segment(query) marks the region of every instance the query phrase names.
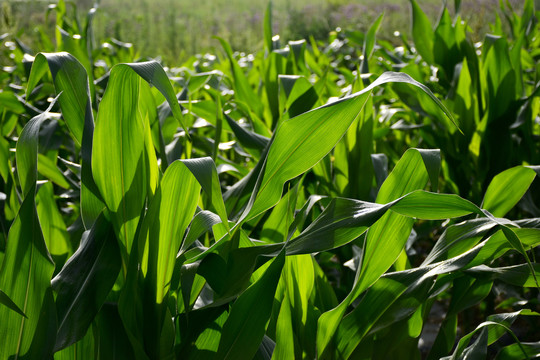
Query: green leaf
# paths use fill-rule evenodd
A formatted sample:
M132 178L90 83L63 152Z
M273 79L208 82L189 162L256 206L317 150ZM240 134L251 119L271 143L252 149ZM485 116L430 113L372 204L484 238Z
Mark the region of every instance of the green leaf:
M540 353L540 342L535 342L529 343L523 342L520 344L514 344L507 346L500 350L494 360L521 360L524 356L524 352L530 358L532 358Z
M502 217L511 209L512 209L523 196L535 178L537 173L533 167L518 166L507 170L495 176L489 185L484 195L482 207L497 217Z
M423 191L415 191L406 195L392 206L391 210L406 216L432 220L439 220L464 216L472 213L483 214L477 206L470 202L456 195L432 193ZM421 208L417 205L422 204Z
M330 104L318 108L283 122L277 131L270 147L258 192L252 195L253 205L244 212L243 217L251 219L273 206L278 202L281 197L282 187L285 182L303 173L312 167L324 157L338 142L361 111L373 88L388 82L403 82L419 87L432 97L435 101L452 120L450 113L428 89L405 74L389 72L382 75L368 87L357 93Z
M148 360L150 359L146 353L144 347L144 342L145 338L143 333L145 326L143 322L144 317L143 312L143 287L140 280L141 272L139 257L139 247L134 245L129 259L127 275L118 300L118 307L114 312L120 316L122 326L128 339L135 356L130 356L130 358L134 358L138 360Z
M207 323L198 318L192 317L189 319L193 322L197 321L197 324L192 323L190 330L193 331L196 325L198 329L202 325L207 325L203 327L201 332L194 342L194 346L189 353L188 359L193 360L198 359L202 360L210 358L210 354L215 355L218 350L221 337L221 332L229 314L227 311L222 311L220 315L212 321Z
M13 92L9 91L4 91L0 92L0 105L2 105L3 112L7 109L11 110L17 114L24 114L26 110L22 103L21 102Z
M483 346L484 350L487 346L495 341L506 332L519 344L520 343L516 336L509 327L519 314L538 316L540 315L529 310L521 310L514 313L493 315L488 318L488 321L486 321L477 326L472 332L461 338L457 346L452 355L451 360L458 359L465 355L480 350ZM470 346L466 348L472 338L478 331L482 331L480 337L484 336L485 338L483 343L477 340ZM525 349L522 349L522 353L526 355Z
M323 314L318 320L317 347L319 357L324 354L347 308L361 293L375 282L396 260L404 247L412 229L413 220L395 213L386 213L369 229L364 245L361 266L358 270L357 276L352 290L342 302L335 308ZM421 189L426 186L431 168L439 166L433 159L434 154L430 152L428 156L422 156L423 150L409 149L402 157L381 187L377 197L377 202L390 202L417 189Z
M374 124L373 107L373 99L369 99L363 110L364 114L352 124L344 137L338 144L334 150L333 173L334 171L334 183L340 195L346 197L364 200L371 200L374 170L374 165L371 157L373 149L373 128ZM363 87L363 81L358 81L358 85Z
M434 58L433 59L434 33L430 21L426 15L419 6L415 0L410 0L412 11L412 34L416 50L428 64L433 64Z
M445 230L424 261L422 265L425 265L450 258L467 250L473 247L483 238L486 233L496 226L494 222L485 218L479 218L452 225Z
M54 199L53 187L52 183L48 182L40 187L37 193L36 202L37 211L44 238L49 252L53 255L71 255L72 251L69 235L65 223Z
M94 121L88 76L86 70L74 56L68 53L62 52L58 53L40 53L35 58L29 78L27 88L27 97L47 71L47 64L52 76L57 94L61 94L59 101L64 120L77 143L81 145L81 213L83 222L87 228L91 227L104 206L92 175L91 167L92 143L94 128Z
M418 286L429 269L424 268L405 271L384 276L371 287L358 305L358 310L352 312L345 317L340 325L336 336L337 350L340 358L347 359L371 327L408 288Z
M250 109L259 119L263 119L263 105L260 99L253 90L246 77L244 72L234 58L232 50L229 44L224 39L217 37L223 48L229 61L232 72L232 75L234 83L234 89L236 96L236 100L243 103L248 104Z
M65 122L79 145L83 143L83 138L84 126L90 126L93 130L93 117L91 113L91 104L88 77L86 71L79 61L71 54L64 52L57 53L39 53L35 58L29 78L26 93L28 97L39 81L49 69L51 73L57 93L63 93L59 100Z
M92 154L92 171L97 186L107 207L111 212L114 227L121 245L121 251L125 268L141 212L147 196L151 196L157 185L158 171L150 135L149 114L155 111L155 106L150 89L146 82L128 65L121 64L115 66L111 71L107 89L102 99L97 117Z
M55 318L54 311L54 304L50 290L50 282L54 269L54 264L47 249L40 226L35 203L35 198L37 175L37 150L40 125L48 118L46 112L32 119L27 123L20 136L17 145L17 168L21 181L24 197L18 214L11 226L6 243L5 255L0 272L0 288L22 311L28 318L22 316L8 307L4 306L0 307L0 335L3 340L3 345L0 349L0 358L7 358L13 354L17 357L29 354L36 354L42 351L53 351L46 348L38 349L43 346L41 339L51 335L47 320L49 315ZM45 320L41 320L41 313Z
M230 314L223 328L221 339L216 357L218 359L250 359L256 353L263 338L265 331L266 325L270 317L274 296L281 272L284 265L285 256L285 252L281 251L267 269L260 279L247 289L240 296L232 306Z
M222 222L221 218L217 215L209 211L205 210L199 212L194 216L192 221L187 232L179 253L183 253L185 251L201 236L212 229L213 226Z
M24 200L15 219L12 224L8 234L5 256L0 271L0 288L15 306L21 310L21 316L10 309L13 307L0 307L0 332L5 340L5 344L0 351L0 357L28 355L46 356L47 352L52 352L52 347L44 345L44 341L51 339L47 336L54 336L55 329L50 334L50 325L55 326L55 322L48 322L51 318L55 319L54 304L50 287L50 279L54 270L54 264L49 254L42 234L36 209L35 199L37 175L37 152L40 128L42 123L48 119L50 107L46 112L33 118L27 123L20 136L17 145L17 169L20 176L25 176L25 181L21 183L24 195Z
M83 338L77 342L70 346L62 350L55 352L54 356L54 360L70 360L74 359L83 358L86 356L89 356L96 359L95 352L96 348L93 331L89 330ZM102 334L105 336L107 334ZM97 336L98 338L101 336Z
M313 336L315 333L315 321L312 323L307 321L312 311L310 299L313 294L315 279L314 265L312 255L296 255L287 257L283 271L286 287L286 295L289 299L288 303L291 308L293 325L297 339L301 349L311 357L315 356L315 340Z
M52 288L48 287L45 292L44 300L39 316L36 333L33 338L28 353L22 356L21 359L46 359L52 356L56 335L57 323L53 293Z
M494 282L484 278L476 279L470 276L465 275L457 278L453 281L452 294L450 305L432 346L429 353L429 359L438 359L451 351L455 343L455 339L457 335L458 314L461 312L474 306L481 302L490 292Z
M232 119L229 115L225 114L225 118L231 129L235 135L239 143L249 152L258 157L260 156L260 152L268 145L270 139L251 131L245 129Z
M380 26L383 19L384 13L381 13L375 21L370 27L364 38L363 49L363 58L360 67L363 73L369 73L369 68L368 64L373 52L373 49L375 44L375 40L376 34Z
M337 330L336 345L339 356L347 359L368 333L375 333L402 319L409 317L419 308L428 296L433 284L433 277L439 275L455 272L467 266L472 259L477 255L482 246L478 247L447 261L427 266L382 275L366 292L352 312L345 316Z
M276 327L276 346L272 358L275 359L293 359L295 356L295 342L294 340L295 336L291 311L291 305L289 301L289 296L285 296L282 300L278 317Z
M166 99L176 120L177 120L184 130L189 139L189 135L188 128L184 125L182 113L176 97L176 95L168 77L164 70L158 62L154 61L150 61L146 62L125 64L132 69L142 78L151 85L156 87Z
M226 208L222 196L220 183L216 167L214 161L209 157L205 157L201 158L183 160L182 162L193 174L209 198L211 203L220 217L225 227L229 230L229 227Z
M51 159L47 157L42 154L38 154L38 173L51 180L51 181L65 189L69 189L70 185L62 173L57 167L55 163Z
M400 198L386 204L377 204L350 199L338 198L333 199L320 216L314 221L299 235L291 240L287 245L287 254L304 254L330 250L348 243L361 235L390 209L396 209L396 212L405 216L423 219L443 219L467 215L474 212L482 215L481 210L470 202L455 195L432 193L418 190L407 194ZM489 227L481 227L482 233L497 225L488 219L477 219L484 224L489 224ZM438 250L441 254L449 249L440 244ZM439 206L444 203L447 207ZM453 243L447 246L449 247L455 244ZM467 249L475 245L471 244Z
M515 228L517 229L508 230L506 235L501 229L487 239L484 246L475 259L471 262L470 267L472 267L491 262L495 259L500 257L510 250L516 250L514 245L517 241L525 248L532 248L540 245L540 229ZM513 245L507 238L507 234L513 238ZM532 264L528 263L530 269L532 269Z
M264 21L264 38L265 48L268 53L270 53L273 49L273 43L272 36L273 38L272 21L272 1L269 1L265 12Z
M11 173L10 160L9 147L9 143L4 137L0 137L0 175L6 184L7 182L9 177Z
M157 304L162 304L167 293L177 253L180 248L184 233L192 219L195 212L200 193L201 187L187 165L181 161L175 161L167 169L149 208L140 235L146 243L148 253L142 256L148 256L147 263L143 262L143 270L146 274L146 278L149 282Z
M35 194L37 177L37 172L39 131L43 122L49 119L53 115L49 112L58 98L58 96L50 105L48 109L30 120L25 126L17 143L16 150L16 155L17 171L24 199L29 195L34 198Z
M259 240L269 243L284 242L289 239L289 228L292 222L293 216L296 206L296 202L298 194L299 182L292 188L287 193L274 208L262 226L260 233Z
M350 199L342 199L338 198L333 200L325 209L321 215L313 222L299 235L291 240L287 245L287 255L300 254L307 254L317 252L330 250L346 244L360 236L374 223L383 216L386 211L390 208L390 205L382 205L357 201Z
M264 69L264 84L268 106L272 115L272 120L271 129L275 129L280 117L283 113L280 102L279 79L280 76L284 71L286 60L282 55L272 50L267 56L263 63ZM271 37L269 40L271 48L273 46L273 42Z
M536 277L536 273L532 263L528 256L522 241L519 237L516 229L512 227L502 226L502 231L510 244L519 252L521 253L526 260L530 268L532 276L535 280L538 288L540 286Z
M27 317L23 312L9 297L9 296L5 294L1 289L0 291L0 303L6 306L12 310L18 313L22 316L26 318L28 318Z
M281 122L299 115L305 112L312 110L315 105L319 102L319 96L315 88L305 76L293 75L279 75L280 94L281 98L280 109L280 113L283 114L281 118Z
M524 264L502 267L492 268L485 265L481 265L468 269L467 272L473 275L481 275L485 274L489 275L492 280L496 279L512 285L523 287L536 287L535 276L540 278L540 264L536 263L532 263L536 276L532 275L528 264Z
M143 254L141 269L144 276L144 288L146 307L145 312L153 315L145 317L144 330L147 353L152 357L164 357L170 349L161 347L161 341L166 339L163 333L171 319L166 317L166 308L168 301L169 289L176 259L185 232L194 215L200 195L201 187L188 167L181 161L174 161L167 169L149 207L140 232L139 249L144 245L145 252Z
M116 304L112 303L105 303L101 309L96 319L96 333L94 349L98 350L98 359L103 360L140 359L145 356L134 351L130 345L129 340L119 314ZM84 353L84 358L89 355Z
M59 325L55 348L56 351L67 347L83 338L113 286L121 267L121 259L118 246L111 223L106 219L104 215L100 215L91 230L84 233L79 247L52 281L53 288L57 294L56 302Z

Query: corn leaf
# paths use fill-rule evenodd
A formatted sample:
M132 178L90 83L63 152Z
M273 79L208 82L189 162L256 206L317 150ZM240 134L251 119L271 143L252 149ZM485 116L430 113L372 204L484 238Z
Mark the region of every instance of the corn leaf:
M166 99L169 105L174 117L179 123L185 131L188 138L189 138L189 132L183 121L182 113L169 79L163 68L155 61L151 61L147 62L135 63L126 64L149 84L156 87Z
M424 13L415 0L410 0L412 11L412 31L415 47L417 51L428 64L432 64L434 60L433 56L434 38L434 33L429 20L425 13Z
M106 92L103 97L97 117L94 135L94 145L92 149L92 169L94 178L106 205L112 215L113 223L119 241L125 268L127 261L127 256L131 249L140 215L149 192L155 191L158 173L154 150L150 142L149 114L153 101L148 84L127 65L117 65L112 69Z
M183 160L183 164L188 168L195 177L210 200L210 202L220 217L224 225L228 231L229 227L227 216L227 211L223 199L217 171L214 161L209 157L202 158Z
M283 184L287 181L303 173L312 167L324 157L336 144L343 135L360 112L368 98L373 88L388 82L401 82L411 84L419 87L434 99L448 115L448 110L433 95L428 89L405 74L387 72L381 76L368 87L353 95L303 114L284 122L277 130L269 150L264 172L252 206L242 215L249 219L253 218L274 205L279 201Z
M229 316L223 327L223 331L216 358L225 359L247 359L252 358L257 351L264 336L266 325L270 316L274 295L284 263L285 257L285 252L281 251L279 256L276 257L260 279L247 289L236 301L233 305ZM247 312L251 315L248 317L244 316Z
M20 314L21 316L26 317L26 316L20 308L10 299L8 295L6 295L1 289L0 291L0 303L14 311Z
M39 130L43 122L47 120L47 111L30 120L23 130L17 144L17 168L21 182L24 198L18 213L10 228L6 242L5 256L0 271L0 288L22 312L26 317L17 313L7 306L0 307L0 334L3 339L3 345L0 349L0 357L5 358L12 356L18 357L26 355L30 356L49 357L52 353L52 347L48 336L54 336L56 326L55 321L49 322L46 316L51 315L55 318L54 305L50 288L50 282L54 269L54 264L47 249L40 226L35 203L35 198L37 175L37 154ZM50 326L54 328L51 333Z
M170 284L175 264L176 255L180 248L184 234L195 212L201 188L195 177L184 163L180 161L174 161L167 169L151 203L141 229L139 245L144 244L145 251L142 256L142 272L145 277L144 290L147 303L147 311L153 315L145 317L144 328L147 353L152 357L165 357L170 350L167 345L161 349L161 341L167 339L163 332L166 327L172 324L170 318L166 318L166 308Z
M195 212L201 187L184 162L175 160L167 169L150 206L140 235L148 242L144 247L148 247L148 254L143 256L148 258L143 270L147 272L146 278L149 283L153 293L156 297L156 303L161 305L167 293L177 253L179 249L185 232Z
M94 122L88 76L86 70L74 56L65 52L58 53L41 53L37 55L32 66L26 92L28 96L46 72L48 67L53 79L57 94L63 93L59 99L63 117L74 138L81 147L82 168L81 181L81 211L82 219L86 227L90 228L104 206L99 192L95 184L91 169L92 143L94 128Z
M68 232L60 211L59 211L54 199L54 191L52 183L48 182L42 185L37 192L36 199L36 206L39 219L44 238L48 249L51 255L71 255L72 253L71 245Z
M526 192L536 176L539 169L534 167L517 166L507 170L495 176L485 192L482 207L487 210L496 217L503 217L509 210L513 208Z
M118 246L111 223L101 214L90 231L84 233L79 247L57 275L52 279L52 285L57 294L56 302L59 325L55 348L55 351L65 348L83 338L93 320L99 311L112 287L121 268L121 259Z
M394 213L386 213L369 229L364 245L361 266L358 270L356 281L351 291L338 307L321 315L318 322L317 347L319 356L323 355L349 304L362 292L370 286L395 262L405 245L413 226L413 219ZM424 188L430 176L435 176L432 168L438 169L437 154L429 151L410 149L403 156L381 187L377 197L378 202L390 202L412 191ZM383 253L384 257L374 255Z

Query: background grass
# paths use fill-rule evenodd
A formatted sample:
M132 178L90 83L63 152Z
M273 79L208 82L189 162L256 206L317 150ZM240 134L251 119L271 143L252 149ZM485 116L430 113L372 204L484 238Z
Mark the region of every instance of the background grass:
M110 37L133 43L141 56L154 58L160 55L168 64L178 64L191 55L204 52L215 52L219 44L213 37L217 35L227 40L235 50L254 52L262 47L262 23L267 2L262 0L199 0L195 2L182 0L102 0L99 5L99 13L94 19L97 40L103 40ZM313 37L324 40L330 31L337 27L365 31L380 13L384 12L385 16L379 35L381 39L391 40L395 31L408 34L410 30L410 17L409 2L405 0L273 0L273 25L275 33L279 33L284 41ZM30 1L8 0L1 4L0 33L16 34L33 48L38 47L36 33L40 27L51 38L54 30L54 14L47 15L48 1L36 0ZM470 25L474 40L480 40L488 29L487 23L492 22L499 5L499 0L464 0L461 8L463 17ZM419 0L419 4L433 21L437 18L442 5L441 0ZM81 19L92 6L94 0L77 0L68 4L68 11L76 11ZM514 6L521 7L524 0L511 0ZM447 3L453 11L453 0Z

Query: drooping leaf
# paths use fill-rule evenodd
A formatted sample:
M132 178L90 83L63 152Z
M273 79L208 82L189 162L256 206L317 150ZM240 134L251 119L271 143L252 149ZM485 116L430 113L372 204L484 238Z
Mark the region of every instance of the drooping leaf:
M540 351L540 342L522 342L521 344L515 343L511 345L507 346L500 350L495 359L498 360L514 360L523 359L524 355L525 355L531 358L537 355Z
M185 131L187 136L189 137L188 128L184 125L182 113L169 79L163 68L155 61L150 61L146 62L134 63L126 64L149 84L156 87L166 99L175 118Z
M243 216L250 219L273 206L279 201L283 184L287 181L303 173L312 167L332 149L347 130L354 119L358 116L373 88L388 82L398 82L407 83L419 87L429 95L443 110L449 117L453 119L448 111L428 89L405 74L388 72L381 76L368 87L357 93L330 104L321 107L298 116L282 123L278 129L270 147L265 168L256 197L251 208L246 211Z
M209 198L212 205L216 210L222 221L222 222L227 229L229 228L227 213L222 195L217 171L213 160L207 156L203 158L191 159L184 160L183 163L193 174Z
M92 110L92 103L87 72L83 65L71 54L64 52L57 53L40 53L35 58L30 75L26 92L28 96L47 71L47 65L52 76L57 94L61 94L59 101L63 117L74 138L81 147L81 211L82 219L86 226L90 228L104 206L99 192L96 187L91 169L91 162L94 126L94 120Z
M514 313L493 315L487 318L489 319L477 326L475 330L464 336L459 342L450 359L454 360L473 353L483 350L485 354L487 346L494 342L506 332L519 344L520 343L513 331L509 327L519 315L540 316L540 314L527 310L521 310ZM472 345L466 348L473 336L480 331L480 339L484 337L483 341L476 340ZM523 354L526 356L526 350L522 349Z
M479 274L486 274L490 275L492 279L496 279L512 285L526 287L536 287L535 277L531 274L529 264L521 264L510 266L493 268L485 265L479 265L468 270L466 272L474 275ZM540 278L540 264L536 263L532 263L536 274L536 278Z

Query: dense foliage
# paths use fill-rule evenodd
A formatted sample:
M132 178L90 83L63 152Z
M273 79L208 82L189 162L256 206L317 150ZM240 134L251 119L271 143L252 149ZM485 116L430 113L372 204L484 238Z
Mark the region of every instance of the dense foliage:
M2 56L13 61L0 75L0 220L2 228L0 235L0 358L57 359L91 358L108 359L271 359L365 359L474 358L521 359L540 355L539 300L540 189L537 177L540 172L540 38L534 1L528 0L519 14L508 7L481 44L470 41L467 24L444 10L434 27L415 1L411 0L412 41L396 47L375 38L382 14L366 33L341 31L331 33L327 43L302 40L282 45L272 31L271 10L265 14L264 51L248 56L233 52L228 42L220 39L225 55L196 55L179 68L165 68L156 61L134 61L132 47L119 42L96 45L92 33L93 10L83 25L67 17L63 0L56 5L57 37L38 55L15 38L3 37Z

